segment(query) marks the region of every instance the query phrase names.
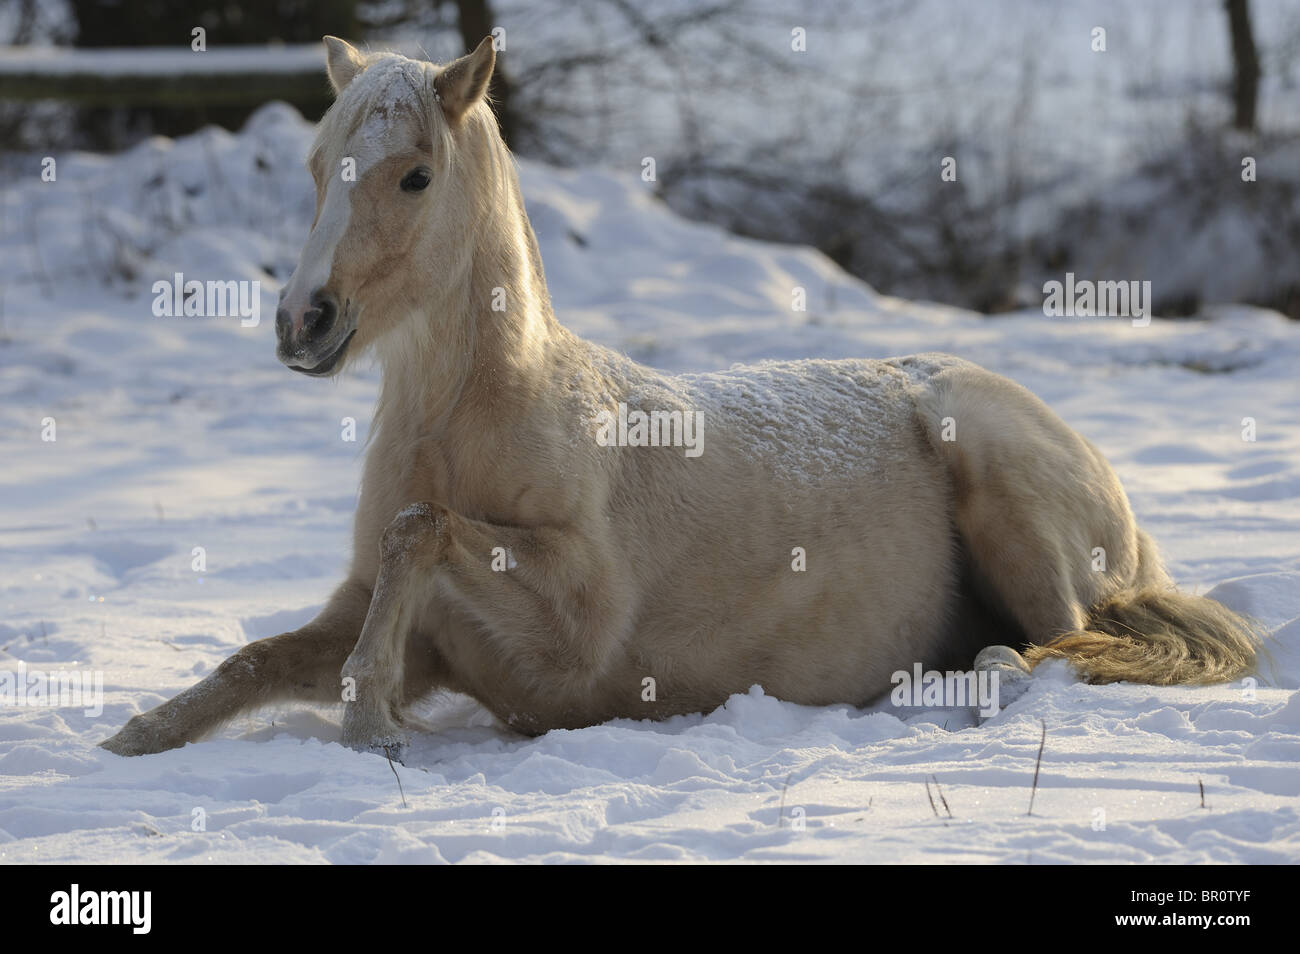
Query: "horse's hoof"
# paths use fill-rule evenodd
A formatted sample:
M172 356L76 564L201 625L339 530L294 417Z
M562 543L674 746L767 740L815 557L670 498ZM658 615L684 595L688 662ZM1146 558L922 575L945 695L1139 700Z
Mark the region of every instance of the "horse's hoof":
M408 746L408 740L403 737L383 736L385 737L372 739L360 747L354 747L361 751L369 752L383 756L395 763L405 765L404 759Z
M978 671L995 671L1009 673L1018 673L1026 677L1030 675L1031 671L1027 663L1019 653L1011 647L1003 645L994 645L983 648L977 655L974 662L974 668Z
M384 755L396 762L401 762L409 741L405 732L390 723L386 725L365 724L345 717L342 741L344 745L358 752Z
M1032 678L1031 669L1020 653L1007 645L987 646L977 654L974 663L974 670L988 672L997 680L997 703L999 712L1021 697L1030 686ZM980 713L980 724L996 715Z
M97 747L102 748L118 756L128 757L144 753L136 750L136 747L127 740L123 738L123 734L120 732L115 735L98 743Z
M97 744L99 747L119 756L130 757L163 752L184 745L184 741L175 741L142 720L139 715L130 719L123 728L113 736Z

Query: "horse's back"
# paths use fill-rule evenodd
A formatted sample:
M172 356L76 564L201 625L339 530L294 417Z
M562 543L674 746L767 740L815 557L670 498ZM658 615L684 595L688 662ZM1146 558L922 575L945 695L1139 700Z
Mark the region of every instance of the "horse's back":
M725 439L729 450L768 467L775 474L814 488L854 481L857 475L885 473L910 457L911 442L898 437L914 430L917 398L933 376L950 367L976 367L960 359L940 354L924 354L888 359L807 360L739 366L725 372L684 376L680 379L710 425L715 439Z

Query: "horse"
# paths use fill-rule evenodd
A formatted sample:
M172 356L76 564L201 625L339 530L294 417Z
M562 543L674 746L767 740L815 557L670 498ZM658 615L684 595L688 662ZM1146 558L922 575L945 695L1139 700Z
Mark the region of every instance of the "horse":
M496 60L490 40L443 67L325 37L327 73L337 99L322 119L307 163L316 187L315 220L276 314L277 359L297 373L336 376L362 353L374 353L382 373L355 518L351 569L317 617L297 630L246 644L197 685L131 720L102 746L123 756L158 752L196 741L237 714L267 703L343 704L342 742L359 750L398 753L410 739L409 707L437 689L467 694L524 736L625 718L654 720L713 709L754 685L795 704L865 706L891 689L891 674L915 665L968 666L1022 681L1045 660L1062 659L1087 683L1210 684L1253 671L1260 637L1251 622L1209 599L1176 590L1103 454L1020 385L951 355L766 363L719 373L667 376L575 336L557 322L514 166L486 94Z

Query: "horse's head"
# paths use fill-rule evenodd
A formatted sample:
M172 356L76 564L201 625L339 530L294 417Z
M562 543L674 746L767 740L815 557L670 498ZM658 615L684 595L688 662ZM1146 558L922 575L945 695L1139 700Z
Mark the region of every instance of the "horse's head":
M444 67L389 53L364 54L342 40L326 36L328 74L338 98L322 122L308 162L316 190L316 216L298 265L283 291L276 318L277 358L294 370L322 377L336 372L349 352L357 354L421 306L468 261L464 247L476 198L468 180L470 164L460 154L479 138L497 135L485 94L495 62L494 46L486 39L474 52Z

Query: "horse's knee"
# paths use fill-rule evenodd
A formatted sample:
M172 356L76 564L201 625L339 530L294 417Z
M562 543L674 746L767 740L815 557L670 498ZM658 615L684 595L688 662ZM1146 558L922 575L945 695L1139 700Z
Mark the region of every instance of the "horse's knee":
M408 505L394 517L382 532L380 538L380 554L383 562L408 561L427 548L429 543L445 540L448 523L448 510L438 505L426 501Z

